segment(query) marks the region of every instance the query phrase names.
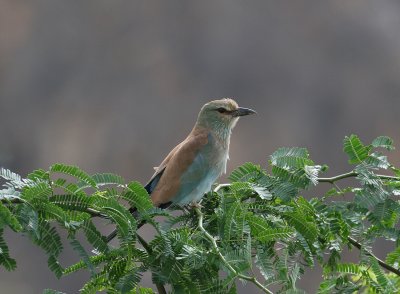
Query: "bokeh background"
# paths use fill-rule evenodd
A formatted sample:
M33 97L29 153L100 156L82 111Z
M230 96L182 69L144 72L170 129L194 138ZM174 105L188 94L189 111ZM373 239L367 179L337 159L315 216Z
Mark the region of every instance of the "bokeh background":
M240 0L156 1L89 0L85 1L19 0L0 0L0 165L24 175L36 168L47 168L55 162L74 164L90 172L113 172L145 183L161 160L190 130L202 105L213 98L234 97L240 105L257 109L258 115L241 119L232 137L229 171L243 162L251 161L266 165L268 155L280 146L303 146L308 148L314 161L330 165L329 175L348 171L347 158L342 152L342 138L354 132L367 142L379 135L390 135L399 145L400 75L400 2L387 0L315 1L244 1ZM39 293L47 287L75 294L88 276L82 273L57 280L47 268L45 255L26 239L6 232L12 256L17 257L19 269L11 273L0 270L1 293ZM300 285L311 293L317 288L320 272L306 275ZM66 264L76 259L76 255L67 248L63 257ZM396 164L400 164L400 154L395 152L389 158ZM252 285L242 289L242 293L258 293ZM385 248L376 248L378 257L382 255ZM146 275L144 285L150 285Z

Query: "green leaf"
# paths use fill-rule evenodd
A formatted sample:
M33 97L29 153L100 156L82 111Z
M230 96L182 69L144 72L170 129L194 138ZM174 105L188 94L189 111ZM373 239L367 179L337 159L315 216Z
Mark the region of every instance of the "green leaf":
M319 165L313 165L311 166L308 165L304 166L305 173L306 175L313 185L317 185L318 183L318 178L319 172L320 172L322 167Z
M117 226L119 235L123 240L127 241L131 240L132 242L134 238L134 232L135 234L137 224L135 219L129 211L129 210L120 204L114 199L110 198L109 199L105 199L99 197L99 198L95 199L94 204L96 209L102 213L108 216Z
M131 293L130 291L135 288L136 285L140 282L141 276L137 268L133 268L135 269L130 269L128 273L127 273L123 276L121 278L115 286L115 287L119 292L120 293Z
M318 235L318 231L316 226L315 223L311 222L307 220L305 215L302 213L298 211L294 211L292 212L288 212L284 214L285 219L306 239L309 244L312 244L316 239Z
M314 165L313 161L308 158L309 156L308 152L306 148L292 147L293 148L282 147L273 153L270 158L271 160L271 164L285 169L289 168L292 169L304 168L305 165Z
M16 263L15 259L11 258L9 255L9 249L3 237L4 230L0 228L0 265L4 266L4 268L8 271L12 271L16 269Z
M255 259L255 264L256 264L265 280L269 280L274 277L275 273L274 272L275 265L274 267L274 251L269 248L259 247L257 247L257 253Z
M87 239L92 246L98 251L102 253L107 252L108 252L108 246L105 237L101 235L101 234L97 229L91 220L86 220L83 225L82 227L86 236Z
M392 290L385 293L393 293L392 291L394 290L393 286L391 282L387 277L378 263L376 259L371 257L370 260L370 262L371 268L376 277L377 282L379 283L379 286L383 291Z
M50 226L48 222L42 219L40 219L38 224L38 228L39 238L36 237L36 235L31 235L33 242L40 246L41 248L45 250L48 255L54 255L56 258L60 254L63 248L62 242L60 237L55 228Z
M110 285L109 284L109 280L107 274L104 272L95 275L85 284L81 290L80 294L95 294L104 290L108 289Z
M8 188L0 190L0 201L3 200L9 201L16 200L21 200L20 196L20 192L11 187Z
M33 184L33 181L26 179L22 179L21 176L9 170L2 167L0 169L0 178L2 178L6 180L7 181L6 186L13 187L17 189L19 189L29 185Z
M314 165L314 163L309 157L308 151L304 148L295 147L293 148L280 148L271 155L272 173L280 180L284 182L289 182L297 187L302 189L306 188L311 184L317 185L318 173L321 171L322 167L318 165Z
M110 173L96 173L98 174L94 174L92 177L98 187L105 185L113 185L111 184L119 185L123 185L125 182L123 178L121 176Z
M365 163L370 166L372 167L386 169L390 166L390 164L387 159L387 156L385 156L378 152L375 152L371 154L365 159Z
M247 162L241 166L237 167L231 174L228 179L232 182L252 182L259 178L263 173L260 166L252 163Z
M48 259L48 266L51 271L55 274L57 278L59 278L61 277L63 273L63 269L57 259L54 255L50 255Z
M128 201L131 207L135 207L138 209L139 213L144 213L154 208L150 198L147 192L141 184L137 182L130 182L127 187L127 191L120 197Z
M100 253L100 254L92 256L89 257L90 261L90 262L93 266L97 266L101 264L102 263L107 263L115 260L117 257L122 255L126 253L126 251L124 250L119 249L115 249L105 254ZM87 264L81 260L75 264L72 265L68 267L63 270L63 274L66 275L76 272L79 270L87 268ZM147 258L147 256L144 252L139 249L135 249L135 256L138 256L139 259L143 259Z
M398 247L387 255L386 260L387 263L395 267L395 268L399 268L400 266L400 246Z
M250 186L255 193L262 199L269 200L271 200L273 196L271 192L269 189L263 186L256 184L250 184Z
M13 231L18 232L22 230L22 226L21 225L15 216L11 213L9 209L0 202L0 227L2 227L2 224L5 224L9 226Z
M236 236L242 234L244 222L243 216L242 205L240 202L236 202L232 205L231 205L227 212L226 212L224 220L225 220L224 229L224 240L229 241Z
M72 247L78 254L87 267L90 271L92 276L93 277L95 273L94 271L94 267L90 260L89 256L86 251L80 243L75 237L71 236L70 239L70 243Z
M28 174L27 178L35 182L42 181L49 181L49 172L46 171L42 169L38 169Z
M393 214L395 210L399 210L399 204L396 202L390 199L385 199L384 201L376 204L373 211L368 217L369 220L376 224L383 225L387 225L388 223L386 222L390 221L393 216Z
M330 280L325 280L322 282L321 282L317 293L320 294L329 294L334 293L334 292L336 285L336 280L334 279L328 279Z
M62 195L54 195L49 197L49 201L65 210L69 210L86 211L93 201L93 197L89 197L85 195L77 194L66 194Z
M373 140L372 145L373 147L377 148L379 147L384 148L390 151L395 149L395 147L393 145L393 141L390 137L386 136L379 136Z
M52 194L52 190L48 183L43 182L39 182L29 187L24 187L21 194L21 198L22 198L29 201L33 199L40 200L47 200L48 197Z
M337 264L335 269L337 272L351 274L357 275L361 274L364 269L359 266L359 265L352 263L340 263L338 264Z
M249 224L253 238L254 238L262 242L268 242L278 240L283 240L288 238L293 235L293 230L287 227L285 228L274 228L269 225L263 218L253 215L249 215L245 217Z
M88 174L79 168L75 166L58 163L59 164L55 164L50 167L50 171L53 172L66 174L70 176L74 177L94 188L96 188L96 183L94 179Z
M274 183L271 191L273 195L275 195L281 199L286 201L290 201L292 198L296 196L298 192L298 188L293 184L292 183L277 179Z
M371 146L364 146L358 136L354 135L350 135L350 137L346 136L343 142L344 149L343 147L343 149L345 153L349 156L349 163L351 164L355 164L360 163L367 158L370 150L371 150Z
M378 204L386 200L387 196L387 192L378 188L370 187L366 187L362 189L354 189L355 195L355 197L354 202L360 206L360 207L369 208L373 207Z

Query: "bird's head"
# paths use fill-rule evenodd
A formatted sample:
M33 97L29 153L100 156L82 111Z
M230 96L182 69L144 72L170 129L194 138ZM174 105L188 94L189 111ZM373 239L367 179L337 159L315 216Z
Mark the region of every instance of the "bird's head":
M200 112L198 117L197 124L204 127L210 128L218 132L231 131L236 124L239 118L246 115L254 114L257 113L253 110L248 108L239 107L237 103L233 99L227 98L222 99L210 101L203 106Z

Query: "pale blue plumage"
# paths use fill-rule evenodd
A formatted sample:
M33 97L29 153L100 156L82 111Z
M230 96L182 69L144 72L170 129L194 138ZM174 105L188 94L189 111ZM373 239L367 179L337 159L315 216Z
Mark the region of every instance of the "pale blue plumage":
M184 205L193 202L198 202L204 194L211 190L211 186L217 179L223 171L223 169L226 164L223 159L218 162L215 162L214 155L215 150L217 147L213 144L217 144L210 133L208 136L208 142L198 153L193 162L183 174L180 179L181 184L179 190L173 198L172 203L180 205Z

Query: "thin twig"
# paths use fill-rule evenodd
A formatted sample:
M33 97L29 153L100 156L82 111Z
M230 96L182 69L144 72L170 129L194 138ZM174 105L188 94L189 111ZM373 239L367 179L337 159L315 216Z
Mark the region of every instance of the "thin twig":
M358 176L358 173L354 171L349 172L332 177L326 178L319 178L316 180L320 183L322 183L324 182L333 184L334 183L337 181L347 178L350 178ZM391 180L400 181L400 178L398 177L386 175L378 175L380 174L376 175L379 179L386 180Z
M225 187L229 187L231 185L228 183L224 183L226 184L221 184L217 185L217 187L212 191L217 192L221 189Z
M249 281L253 283L265 293L272 294L274 293L272 292L264 286L253 276L247 276L237 272L224 257L219 248L214 237L208 233L208 232L203 226L203 214L200 209L201 208L195 207L194 208L198 216L198 226L205 236L205 237L211 241L213 248L218 255L221 260L224 264L233 274L242 279L245 280Z

